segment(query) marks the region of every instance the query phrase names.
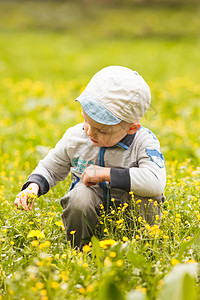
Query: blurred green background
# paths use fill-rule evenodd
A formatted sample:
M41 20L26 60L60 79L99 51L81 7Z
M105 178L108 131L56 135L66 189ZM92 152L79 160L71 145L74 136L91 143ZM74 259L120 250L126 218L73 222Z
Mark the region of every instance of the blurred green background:
M143 76L150 86L152 94L152 105L148 112L143 119L142 124L155 132L161 143L161 148L167 161L190 159L195 165L199 165L200 147L200 134L199 123L200 109L199 105L200 93L200 6L198 1L151 1L147 0L103 1L0 1L0 65L1 153L8 156L6 170L13 168L13 159L18 159L17 167L24 170L25 163L29 162L26 172L26 176L48 149L53 147L68 127L82 120L79 112L81 108L73 101L81 92L92 76L100 69L109 65L122 65L136 70Z

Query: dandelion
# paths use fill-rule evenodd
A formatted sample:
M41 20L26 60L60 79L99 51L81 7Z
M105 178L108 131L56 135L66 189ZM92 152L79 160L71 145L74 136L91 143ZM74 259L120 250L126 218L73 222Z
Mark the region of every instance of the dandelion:
M53 289L57 289L59 287L59 283L55 281L54 280L51 284L51 285Z
M46 241L44 242L39 245L39 249L41 250L45 248L50 247L51 244L50 241Z
M47 294L47 290L43 289L40 291L40 295L42 296L46 296Z
M138 235L135 236L136 240L137 240L141 237Z
M59 276L63 281L67 282L69 279L69 278L66 273L67 272L63 271L59 274Z
M33 247L37 247L39 243L39 241L37 240L33 240L31 243Z
M69 234L74 235L76 232L76 230L74 230L69 232L71 233Z
M100 247L104 248L105 250L108 246L112 246L117 243L117 241L110 239L107 240L99 241Z
M12 295L16 292L13 290L9 290L9 294Z
M39 282L38 281L35 285L36 288L39 289L43 289L44 285L43 283Z
M27 238L35 237L39 239L41 239L45 237L44 233L39 230L32 230L28 233Z
M11 241L10 244L13 245L15 244L14 241Z
M83 287L82 286L79 290L79 293L82 294L85 292L85 288Z
M142 286L137 286L136 289L137 290L141 291L144 295L146 292L146 288L140 287Z
M90 285L86 287L86 291L88 292L92 292L94 289L94 287L91 283Z
M136 202L136 204L138 204L142 202L139 198Z
M119 225L123 223L124 219L119 219L121 220L118 220L115 222Z
M122 261L121 259L117 261L116 264L118 267L122 267L123 265L123 259Z
M84 245L83 248L83 252L88 253L91 249L92 248L88 245Z
M116 252L112 251L111 251L109 255L111 255L109 256L113 258L116 257Z
M108 229L106 227L104 230L104 233L107 233L108 231Z
M125 242L128 240L128 237L125 236L121 239Z
M60 227L64 230L64 227L62 221L56 221L54 224Z
M171 261L171 264L174 266L178 264L180 262L175 258L174 257Z
M158 205L158 203L155 199L154 204L154 206L157 207Z

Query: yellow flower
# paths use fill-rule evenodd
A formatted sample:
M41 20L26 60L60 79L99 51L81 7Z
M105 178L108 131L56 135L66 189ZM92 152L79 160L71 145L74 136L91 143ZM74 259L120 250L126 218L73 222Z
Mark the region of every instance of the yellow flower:
M13 245L15 244L14 241L11 241L10 244Z
M142 202L139 198L136 202L136 204L138 204Z
M124 219L119 219L121 220L117 220L116 222L118 225L123 223Z
M158 205L158 203L155 199L154 204L154 206L157 207Z
M125 236L121 239L125 242L128 240L128 237Z
M144 245L147 247L149 247L149 243L148 242Z
M39 239L44 238L45 237L44 233L39 230L31 230L27 236L27 238L35 237Z
M138 240L140 238L139 234L138 236L137 234L135 238Z
M109 246L111 246L117 243L115 240L109 239L107 240L99 241L100 247L104 248L104 249L108 247Z
M181 219L179 218L175 218L175 222L179 223L180 221L181 223Z
M92 248L88 245L84 245L83 247L83 251L86 253L88 253L91 249Z
M174 257L171 261L171 264L174 266L178 264L180 262L175 258Z
M79 289L79 293L83 294L85 292L85 288L82 287Z
M39 241L37 240L33 240L31 243L33 247L37 247L39 243Z
M51 283L51 285L53 289L57 289L59 287L59 283L54 281Z
M104 230L104 233L107 233L108 231L108 229L106 227Z
M118 267L122 267L123 265L123 259L122 261L121 259L117 261L116 264Z
M111 251L109 255L111 255L109 256L113 258L116 257L116 252L112 251Z
M197 263L197 261L193 259L188 259L190 260L186 261L186 263L191 264Z
M69 232L71 233L69 234L74 235L76 231L76 230L74 230Z
M43 289L40 291L40 295L42 296L46 296L47 294L47 290Z
M59 273L60 278L65 281L68 281L69 279L69 278L66 273L65 271L62 271L60 275Z
M86 287L87 292L92 292L94 290L94 286L91 284Z
M37 282L35 285L36 288L38 289L42 289L44 286L44 284L40 282Z
M51 245L50 241L46 241L44 242L39 245L39 249L41 250L50 246Z
M137 290L141 291L144 295L146 292L146 288L140 287L142 286L137 286L136 289Z
M181 218L181 215L179 214L174 215L177 217L175 218Z
M157 220L159 220L159 215L156 215L155 218Z
M9 290L9 294L12 295L16 292L13 290Z

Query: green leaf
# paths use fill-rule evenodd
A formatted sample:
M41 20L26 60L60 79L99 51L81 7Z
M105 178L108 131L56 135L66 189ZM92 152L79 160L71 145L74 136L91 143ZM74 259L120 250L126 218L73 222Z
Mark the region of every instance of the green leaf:
M176 266L175 266L169 274L165 277L164 281L164 285L162 289L158 298L158 299L163 300L197 300L197 294L195 284L195 277L197 274L197 264L180 264Z
M125 300L125 298L122 292L118 286L112 281L110 280L113 280L109 278L106 282L105 280L102 286L99 291L99 295L98 299L101 300Z
M196 237L194 237L188 241L185 242L180 245L178 257L177 255L176 259L178 259L180 261L182 261L182 257L187 247L191 246L195 241L196 239Z
M130 252L129 253L128 251L127 258L131 264L135 267L139 269L141 269L141 267L147 265L147 263L144 257L136 253Z

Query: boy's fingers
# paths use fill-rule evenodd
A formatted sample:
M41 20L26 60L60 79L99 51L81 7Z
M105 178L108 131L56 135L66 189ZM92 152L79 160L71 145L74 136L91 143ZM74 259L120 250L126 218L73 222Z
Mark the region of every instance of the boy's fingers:
M35 200L33 200L29 205L28 209L31 210L33 209L34 204Z
M26 193L22 193L20 196L20 203L27 212L28 209L27 203L28 195Z

